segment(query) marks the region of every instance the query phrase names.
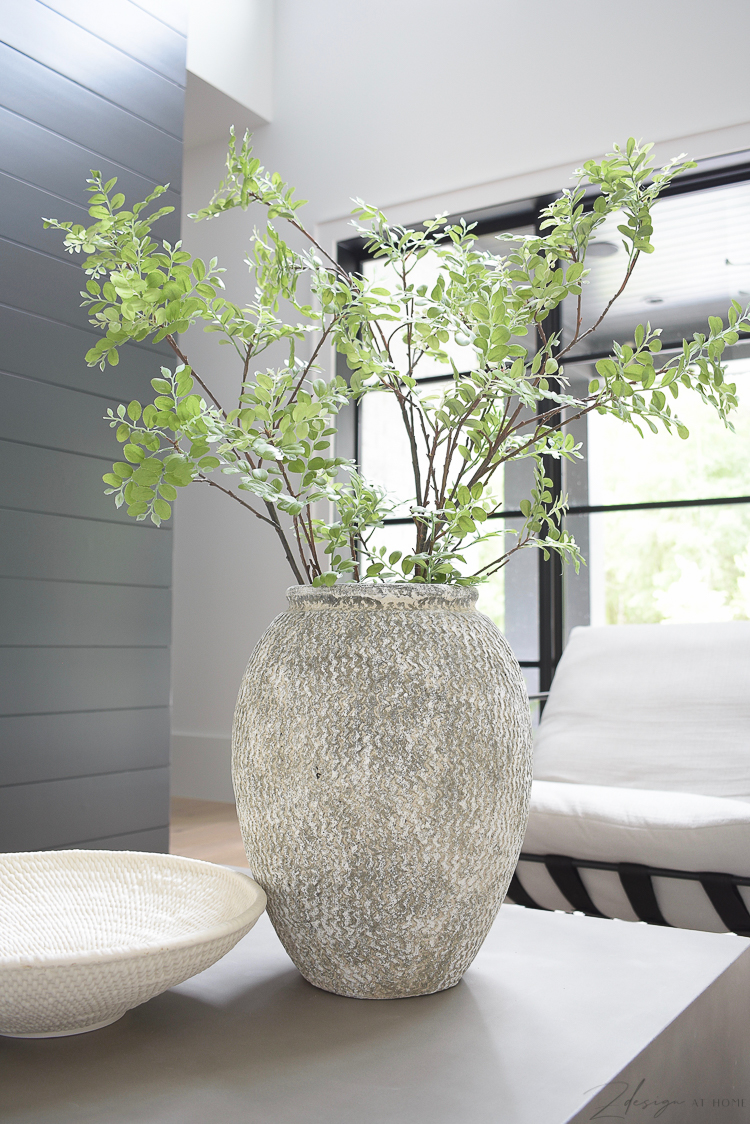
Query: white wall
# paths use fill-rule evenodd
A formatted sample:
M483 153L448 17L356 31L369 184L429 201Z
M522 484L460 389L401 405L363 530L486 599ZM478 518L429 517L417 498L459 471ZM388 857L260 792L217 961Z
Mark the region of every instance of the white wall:
M233 123L239 132L247 128L254 129L272 120L273 100L273 0L189 0L187 72L184 143L187 148L223 139Z
M411 221L436 212L485 207L558 188L574 166L632 134L658 142L657 152L667 157L685 149L698 158L750 147L750 91L746 68L750 5L738 0L633 0L626 6L604 0L391 0L277 0L275 7L272 122L256 130L256 152L267 166L280 171L310 203L302 214L329 243L345 236L350 197L358 195L387 208L395 218ZM284 605L283 590L290 582L281 553L263 528L234 512L230 501L192 489L180 497L175 528L174 678L175 792L187 795L229 795L227 760L232 707L244 664L262 629ZM233 274L246 285L239 262L248 232L261 216L233 215L184 231L187 248L234 263ZM184 195L187 212L205 202L222 173L224 145L220 141L186 151ZM211 351L210 337L189 348L206 369L222 372L223 357ZM225 778L211 788L205 776Z

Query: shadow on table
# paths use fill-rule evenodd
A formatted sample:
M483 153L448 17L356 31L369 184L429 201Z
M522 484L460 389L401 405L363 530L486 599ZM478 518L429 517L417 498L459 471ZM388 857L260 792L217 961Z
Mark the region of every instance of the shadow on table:
M343 998L312 987L292 967L254 980L232 972L231 954L223 963L226 988L215 978L208 998L172 990L129 1012L118 1023L91 1034L44 1040L0 1039L0 1077L4 1121L48 1123L174 1121L180 1124L209 1119L202 1112L215 1113L217 1095L225 1109L221 1122L270 1120L317 1120L332 1100L357 1105L357 1095L366 1084L369 1098L383 1097L383 1109L418 1076L423 1094L450 1065L459 1029L465 1053L474 1058L478 1075L500 1064L470 989L465 983L435 995L396 1000L368 1001ZM180 987L200 990L200 976ZM250 1104L259 1114L246 1115Z

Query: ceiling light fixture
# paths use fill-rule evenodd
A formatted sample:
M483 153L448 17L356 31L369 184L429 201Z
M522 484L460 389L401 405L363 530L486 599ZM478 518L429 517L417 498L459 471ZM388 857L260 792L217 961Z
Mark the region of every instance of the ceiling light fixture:
M599 258L604 258L609 257L617 253L619 249L617 244L607 241L600 242L594 241L589 244L587 251L587 256Z

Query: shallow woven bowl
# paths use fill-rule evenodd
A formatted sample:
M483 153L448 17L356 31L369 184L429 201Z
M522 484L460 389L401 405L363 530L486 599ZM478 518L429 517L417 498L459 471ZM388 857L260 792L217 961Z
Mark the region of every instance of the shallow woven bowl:
M15 1037L52 1037L86 1032L115 1022L128 1010L200 972L221 958L248 932L265 908L266 897L259 885L246 876L206 862L162 854L118 851L69 850L0 854L0 1034Z

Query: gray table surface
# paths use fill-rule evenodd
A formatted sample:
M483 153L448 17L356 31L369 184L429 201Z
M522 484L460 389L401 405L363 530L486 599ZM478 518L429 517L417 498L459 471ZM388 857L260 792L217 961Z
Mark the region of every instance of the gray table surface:
M82 1036L45 1040L0 1039L0 1119L17 1124L451 1124L556 1124L573 1119L631 1119L714 1124L750 1120L750 1084L743 1059L733 1054L735 1040L749 1040L750 941L743 938L529 910L506 905L475 962L457 987L437 995L393 1001L358 1001L325 993L307 984L292 965L265 915L232 952L209 970L132 1011L116 1024ZM630 1064L622 1085L596 1092Z

